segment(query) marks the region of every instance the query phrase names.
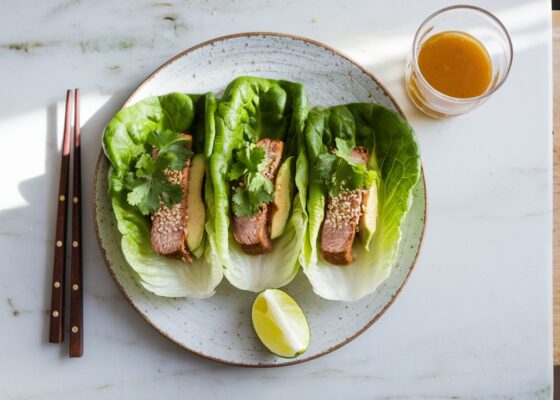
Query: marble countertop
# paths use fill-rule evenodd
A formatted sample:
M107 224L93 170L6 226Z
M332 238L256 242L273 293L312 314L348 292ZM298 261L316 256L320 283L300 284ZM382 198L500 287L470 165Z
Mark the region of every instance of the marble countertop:
M403 83L404 63L416 28L428 14L451 3L447 1L253 1L98 1L72 0L32 2L4 1L0 15L0 136L4 149L0 162L3 187L0 197L0 393L1 399L177 398L263 398L386 399L506 398L539 399L552 397L552 318L551 281L552 212L551 35L549 2L511 0L473 1L499 15L511 33L515 52L513 68L507 82L485 105L470 114L443 121L428 119L415 110L405 94ZM388 312L368 331L337 352L304 364L277 369L248 369L226 366L201 359L177 347L148 326L121 295L104 266L95 238L91 209L91 185L103 127L134 88L155 68L178 52L216 36L245 31L279 31L306 36L342 50L372 71L398 100L420 139L429 196L429 216L423 251L407 285ZM68 347L47 343L53 231L65 89L79 86L82 91L84 210L85 315L85 355L79 359L67 358Z

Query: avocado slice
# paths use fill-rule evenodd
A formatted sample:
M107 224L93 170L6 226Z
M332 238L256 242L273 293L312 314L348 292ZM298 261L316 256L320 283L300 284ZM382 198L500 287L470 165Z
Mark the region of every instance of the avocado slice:
M363 212L360 217L359 226L359 235L362 243L367 252L369 250L369 246L372 238L376 230L376 226L378 210L377 185L375 181L370 188L366 190L366 191L362 198Z
M293 157L288 157L281 166L277 174L275 182L275 191L273 205L273 212L271 220L271 239L274 239L282 235L285 229L289 217L294 186L292 175L292 171Z
M186 230L187 234L186 239L187 245L191 252L201 247L204 235L205 215L205 205L202 196L202 188L205 172L205 162L203 154L197 154L192 157L189 175L189 181L187 197L187 215Z
M205 247L205 241L203 240L198 247L192 250L190 250L192 255L197 259L201 258L204 253Z

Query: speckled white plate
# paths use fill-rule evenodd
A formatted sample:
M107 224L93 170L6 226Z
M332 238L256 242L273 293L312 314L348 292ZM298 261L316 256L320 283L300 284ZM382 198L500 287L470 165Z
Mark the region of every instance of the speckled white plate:
M417 258L423 235L426 211L426 192L423 172L415 189L412 207L405 221L398 261L389 277L374 294L354 303L327 301L315 295L302 272L285 289L295 298L307 315L311 331L311 342L307 352L297 358L288 360L274 356L262 346L252 328L250 311L255 294L234 289L224 278L213 297L203 300L173 299L158 297L140 287L122 255L119 244L120 240L107 192L108 161L101 152L94 181L94 216L98 241L108 268L120 289L136 310L160 333L180 346L203 357L226 363L247 366L273 366L288 365L313 359L332 351L349 342L373 324L390 305L404 284ZM130 105L144 98L174 91L196 93L211 91L220 94L234 77L248 75L302 82L308 93L311 105L331 105L352 102L376 102L403 114L397 104L371 73L335 50L309 39L277 34L250 33L218 38L191 48L170 60L148 77L132 94L125 105Z

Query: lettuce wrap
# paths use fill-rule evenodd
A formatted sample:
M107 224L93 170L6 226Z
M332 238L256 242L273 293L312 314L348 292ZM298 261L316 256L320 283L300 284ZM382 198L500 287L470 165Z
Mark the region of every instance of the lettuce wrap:
M224 266L224 274L230 283L239 289L258 292L268 288L274 288L284 286L294 278L299 268L299 259L307 222L305 211L308 173L308 166L303 133L308 110L308 100L302 85L286 81L249 77L238 77L227 87L215 113L215 137L210 164L210 170L213 184L215 213L214 228L215 240L220 260ZM274 240L272 251L266 254L254 255L246 255L233 237L231 220L232 214L230 182L228 176L232 167L234 153L250 146L262 138L279 139L284 141L283 161L292 156L296 160L295 173L296 189L292 197L290 213L283 235Z
M172 297L206 298L214 294L215 289L222 279L223 273L213 237L214 223L212 210L206 205L206 243L202 256L190 263L157 255L152 249L150 235L151 224L149 217L142 214L137 207L132 207L126 199L130 192L127 188L125 182L127 175L132 172L138 156L149 151L148 136L154 132L190 133L193 138L192 145L194 153L203 153L207 160L210 156L214 139L214 113L217 103L213 94L197 95L190 95L179 93L172 93L166 95L148 98L119 111L106 127L103 138L103 148L112 165L109 171L109 194L119 231L122 236L121 247L124 257L137 276L139 282L145 289L159 296ZM213 192L212 183L207 172L205 183L206 198L212 198Z
M326 299L344 301L355 301L373 292L390 274L397 257L401 233L401 226L412 203L412 191L418 180L420 171L419 151L413 130L407 122L397 114L377 104L365 103L355 103L327 108L315 107L310 111L306 122L305 135L309 164L316 167L330 150L342 144L367 147L370 156L367 169L375 172L378 198L376 229L367 249L357 237L353 243L354 263L343 266L330 264L324 260L319 249L319 238L324 217L328 189L321 181L318 168L309 168L309 195L307 205L309 220L301 262L304 270L316 294Z

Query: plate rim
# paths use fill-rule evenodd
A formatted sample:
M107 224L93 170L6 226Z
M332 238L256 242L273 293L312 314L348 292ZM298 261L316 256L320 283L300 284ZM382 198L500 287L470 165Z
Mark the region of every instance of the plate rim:
M382 309L366 324L354 334L333 346L315 355L293 360L288 359L284 362L272 364L238 362L222 359L193 349L177 341L161 329L142 312L131 299L116 276L107 257L106 251L102 245L97 218L97 209L96 198L98 182L97 178L102 160L106 157L102 144L97 160L94 172L93 181L92 199L93 219L97 243L107 269L118 288L128 302L148 324L164 337L176 345L201 358L227 365L251 368L274 368L299 364L319 358L332 352L346 345L368 330L391 306L409 280L412 271L415 267L423 245L428 215L428 208L427 187L425 173L422 161L420 163L420 169L424 187L424 211L422 231L418 248L411 265L406 274L401 284ZM200 43L185 50L168 59L146 77L130 94L119 109L127 106L131 99L143 86L156 77L160 71L179 59L198 49L221 41L245 37L265 36L281 37L306 42L328 50L354 64L374 81L391 101L402 118L409 122L400 106L383 84L379 81L375 75L355 60L339 50L316 40L297 35L277 32L256 31L254 32L245 32L220 36Z

